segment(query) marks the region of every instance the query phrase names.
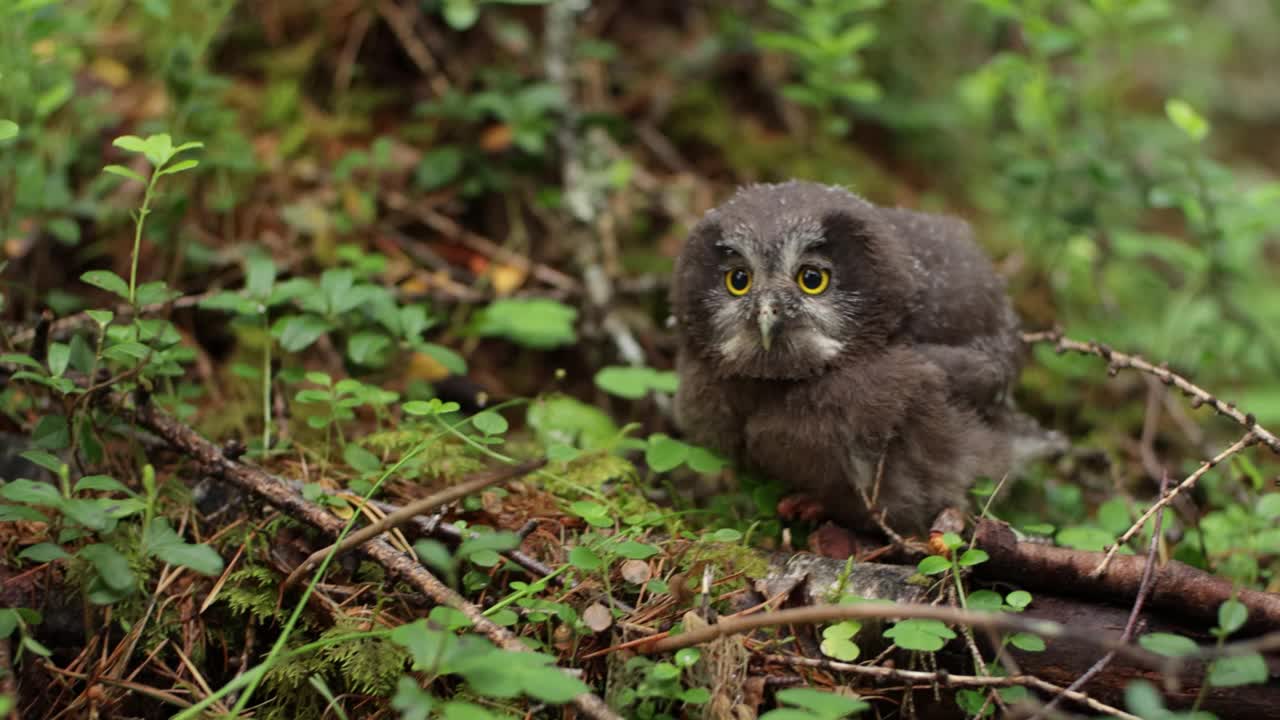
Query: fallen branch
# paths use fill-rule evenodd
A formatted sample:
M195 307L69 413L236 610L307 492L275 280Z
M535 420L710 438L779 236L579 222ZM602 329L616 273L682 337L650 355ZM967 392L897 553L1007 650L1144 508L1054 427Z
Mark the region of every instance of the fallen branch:
M1016 582L1024 587L1097 599L1130 602L1137 596L1148 561L1140 556L1117 555L1105 574L1092 575L1102 553L1069 549L1037 543L1018 542L1011 528L1000 522L985 519L979 523L974 544L989 553L989 561L975 567L976 574L983 579ZM1249 610L1246 628L1253 632L1270 632L1280 630L1280 595L1235 587L1228 581L1178 561L1171 561L1158 568L1148 599L1153 608L1215 624L1219 605L1233 597L1243 603Z

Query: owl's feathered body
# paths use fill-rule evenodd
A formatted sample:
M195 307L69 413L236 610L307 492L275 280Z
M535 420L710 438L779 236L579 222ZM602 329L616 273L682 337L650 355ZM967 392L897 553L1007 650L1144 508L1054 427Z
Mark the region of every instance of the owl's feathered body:
M1023 362L1017 321L1000 278L962 220L919 212L876 207L844 189L796 181L745 187L695 225L676 265L671 298L680 338L677 366L681 381L676 398L676 421L685 434L818 499L832 520L857 528L874 528L857 488L862 487L890 526L903 532L921 532L943 508L964 505L966 489L978 475L1001 476L1009 466L1009 441L1003 427L1009 415L1007 396Z

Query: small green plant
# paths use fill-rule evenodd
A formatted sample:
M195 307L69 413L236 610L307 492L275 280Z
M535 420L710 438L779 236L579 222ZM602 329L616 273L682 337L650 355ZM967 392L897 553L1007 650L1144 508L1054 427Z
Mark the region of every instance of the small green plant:
M220 574L223 564L219 554L207 545L189 544L170 527L167 519L155 516L159 490L150 464L144 467L142 477L145 495L141 497L120 482L106 475L83 476L72 485L70 468L51 454L41 451L28 451L24 456L58 478L58 485L26 479L17 479L0 485L0 497L21 506L0 506L0 516L42 521L49 527L52 539L29 546L19 554L20 558L40 563L63 561L77 563L89 571L86 593L90 601L99 604L112 604L139 591L139 582L133 567L135 562L148 557L207 575ZM121 525L120 520L142 514L140 541L134 538L131 525ZM91 540L72 552L71 545L83 540Z
M657 661L639 655L627 660L624 675L638 679L634 686L622 688L611 701L617 709L625 709L629 716L645 720L679 717L678 709L683 705L702 705L710 700L711 694L707 688L696 686L688 687L688 671L701 659L701 652L693 648L686 648L675 653L671 662Z
M134 241L131 258L130 273L126 296L129 304L139 305L137 291L137 270L143 231L147 217L151 212L151 203L159 179L164 176L180 173L197 167L199 162L191 158L170 163L178 155L187 151L202 148L204 143L194 141L179 144L175 146L169 134L161 133L143 139L135 136L123 136L115 139L112 144L126 151L143 156L153 169L148 177L143 177L133 170L122 165L114 164L104 167L105 172L137 181L145 185L145 190L141 205L134 213L135 227ZM104 283L98 286L118 294L124 294L121 286L108 271L95 271L94 279ZM92 284L99 283L85 278Z
M793 58L799 67L800 81L785 86L782 92L790 100L814 108L826 131L836 135L844 135L850 130L846 106L875 102L881 96L881 89L867 74L860 54L877 38L876 24L866 18L868 13L881 7L885 0L770 0L769 4L787 18L787 26L784 30L755 32L755 41L762 48L779 52Z
M762 714L760 720L835 720L861 714L870 708L869 704L855 696L838 694L809 688L787 688L777 692L776 697L781 707Z

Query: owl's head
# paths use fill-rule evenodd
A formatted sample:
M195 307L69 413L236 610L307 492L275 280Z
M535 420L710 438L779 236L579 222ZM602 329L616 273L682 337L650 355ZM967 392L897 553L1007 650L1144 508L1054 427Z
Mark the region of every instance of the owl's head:
M676 264L671 300L683 343L708 361L720 376L795 380L821 374L842 358L874 352L883 347L906 313L905 305L914 289L905 248L871 204L844 189L793 180L784 184L748 186L705 216L693 229Z

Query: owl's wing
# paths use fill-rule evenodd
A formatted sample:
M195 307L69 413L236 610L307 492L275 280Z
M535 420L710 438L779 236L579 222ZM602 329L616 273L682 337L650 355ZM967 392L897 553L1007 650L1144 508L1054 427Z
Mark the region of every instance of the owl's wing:
M1026 353L1018 335L1020 323L1008 300L1005 285L966 222L958 218L895 208L883 210L883 217L898 234L897 239L907 247L918 290L908 308L908 316L898 340L912 345L947 373L952 396L987 416L1003 407Z

